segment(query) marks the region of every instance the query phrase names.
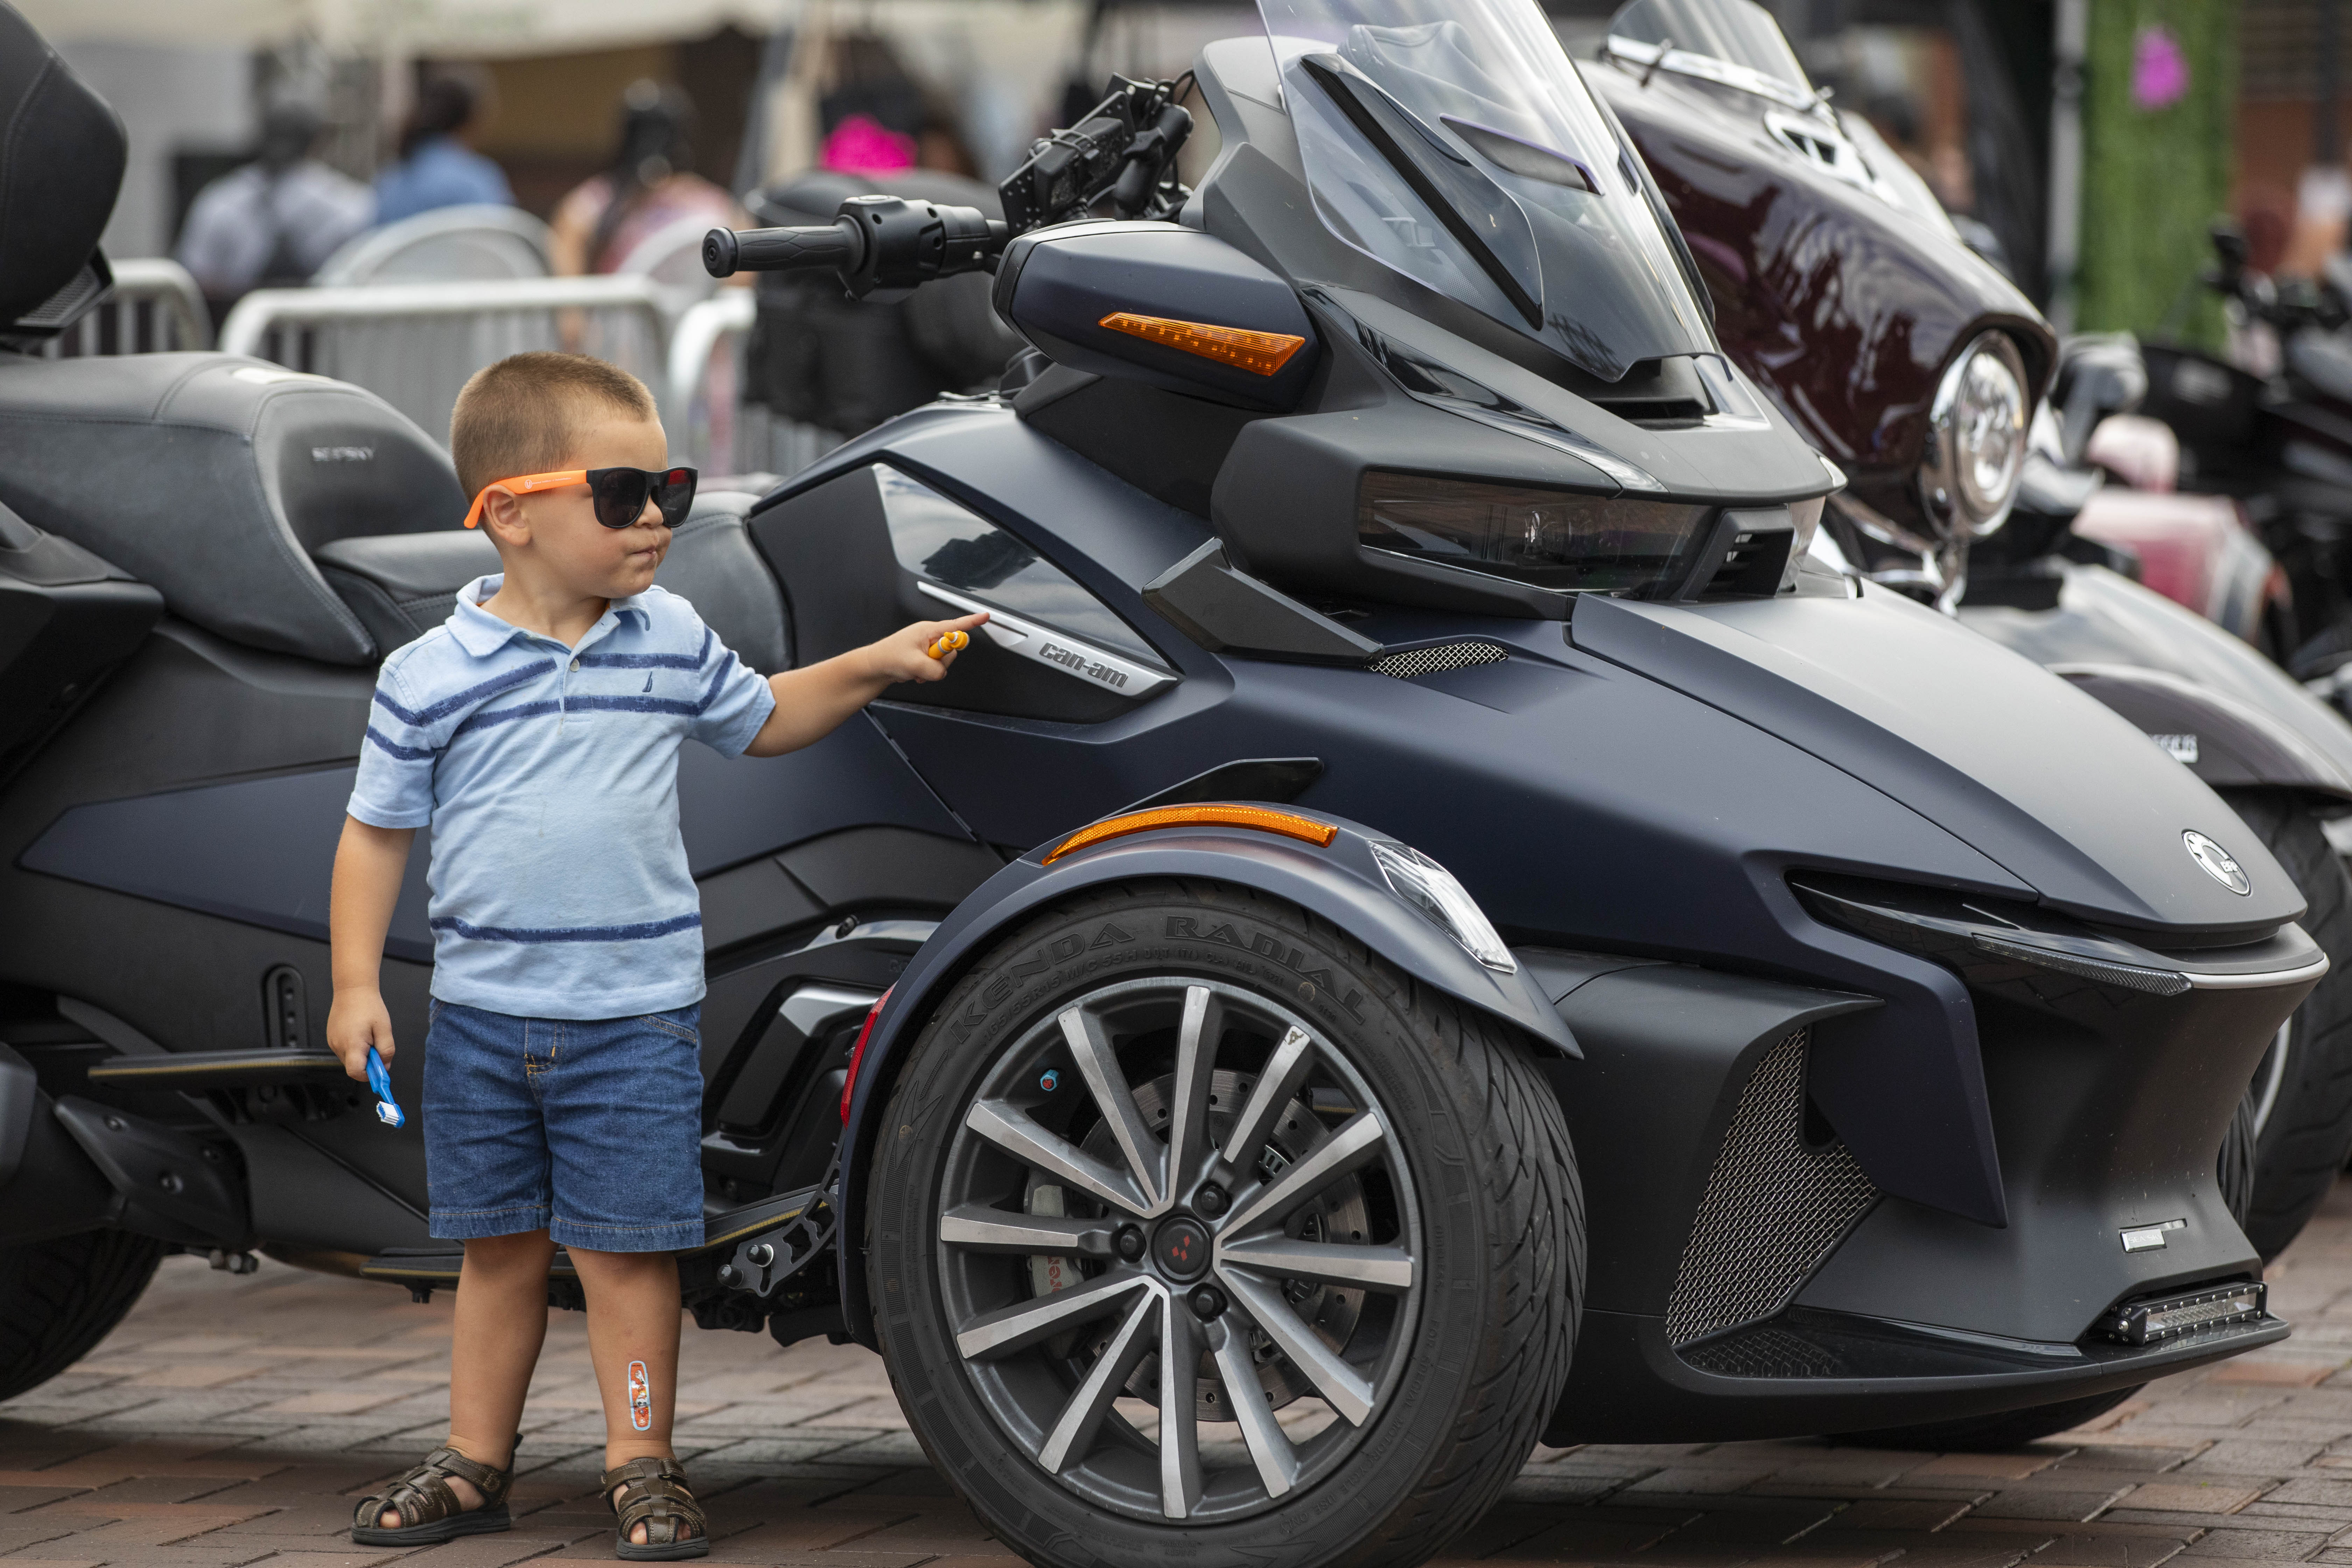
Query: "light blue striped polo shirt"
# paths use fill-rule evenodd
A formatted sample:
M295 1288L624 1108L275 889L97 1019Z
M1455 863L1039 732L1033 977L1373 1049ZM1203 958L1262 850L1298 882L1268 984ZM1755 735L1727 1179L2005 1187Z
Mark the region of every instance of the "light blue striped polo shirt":
M614 603L573 648L509 624L480 607L503 581L492 574L466 586L448 622L391 654L378 678L349 813L362 822L390 828L431 826L429 924L435 934L434 997L510 1016L569 1019L619 1018L683 1007L705 994L700 907L680 834L676 784L677 747L690 737L732 757L747 748L775 706L772 689L707 627L687 601L657 586Z

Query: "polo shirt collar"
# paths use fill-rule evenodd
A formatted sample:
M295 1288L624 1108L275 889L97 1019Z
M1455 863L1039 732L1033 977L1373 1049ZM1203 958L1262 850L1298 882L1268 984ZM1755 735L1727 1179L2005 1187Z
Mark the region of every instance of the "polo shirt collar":
M484 602L495 595L504 582L502 573L482 576L460 589L456 597L456 609L448 624L454 638L467 654L478 658L494 654L515 638L532 635L481 607ZM622 617L634 617L639 631L650 630L650 614L641 595L611 600L608 611L581 641L582 648L599 639Z

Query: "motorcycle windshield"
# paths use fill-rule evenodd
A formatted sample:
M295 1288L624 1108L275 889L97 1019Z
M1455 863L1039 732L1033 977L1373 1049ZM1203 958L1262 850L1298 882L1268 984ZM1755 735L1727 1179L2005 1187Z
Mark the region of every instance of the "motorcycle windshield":
M1591 95L1533 0L1259 0L1318 213L1334 235L1388 267L1538 340L1589 374L1613 384L1636 362L1716 351L1711 333L1667 237L1661 207L1612 124Z
M1797 108L1810 108L1819 101L1814 89L1773 15L1752 0L1633 0L1615 14L1609 26L1610 50L1618 57L1743 89Z

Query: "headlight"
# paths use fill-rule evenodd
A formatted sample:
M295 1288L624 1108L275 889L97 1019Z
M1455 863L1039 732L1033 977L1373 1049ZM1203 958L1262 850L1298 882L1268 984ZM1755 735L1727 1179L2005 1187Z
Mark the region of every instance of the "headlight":
M1358 511L1359 540L1367 546L1430 562L1497 575L1554 590L1620 592L1679 581L1704 534L1709 509L1687 504L1588 495L1533 487L1453 479L1376 469L1366 472L1360 483Z
M2012 341L2001 331L1981 333L1953 363L1939 384L1931 409L1927 455L1919 473L1920 493L1927 511L1941 531L1962 537L1981 537L1996 531L2006 519L2013 502L2027 446L2029 417L2022 360Z
M1418 908L1486 967L1507 973L1516 973L1517 965L1494 927L1462 885L1441 865L1417 850L1399 843L1375 841L1369 847L1392 890L1403 900Z

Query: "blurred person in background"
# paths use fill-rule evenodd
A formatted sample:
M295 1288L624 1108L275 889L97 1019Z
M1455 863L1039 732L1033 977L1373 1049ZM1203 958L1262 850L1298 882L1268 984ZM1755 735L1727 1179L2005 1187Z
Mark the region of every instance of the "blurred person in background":
M2277 272L2284 277L2317 279L2328 259L2347 247L2348 221L2352 221L2352 177L2341 163L2307 165L2298 180L2294 212Z
M474 146L495 115L495 95L487 72L441 70L425 79L399 137L397 162L379 174L376 182L376 223L383 226L430 210L461 205L512 205L512 192L501 168Z
M841 172L887 174L918 167L969 177L977 170L950 111L908 71L888 41L877 34L856 32L834 39L828 64L832 84L817 105L824 133L819 161L822 167Z
M620 271L638 245L669 226L691 218L708 226L750 227L748 216L727 190L691 171L694 105L681 89L646 79L632 84L623 96L617 149L611 167L582 183L564 197L554 213L550 249L552 269L561 276Z
M304 284L334 250L370 225L374 214L374 197L367 186L326 165L312 155L324 124L321 115L308 104L288 101L266 110L257 159L205 185L191 207L175 256L194 278L211 305L216 326L235 300L257 287Z

